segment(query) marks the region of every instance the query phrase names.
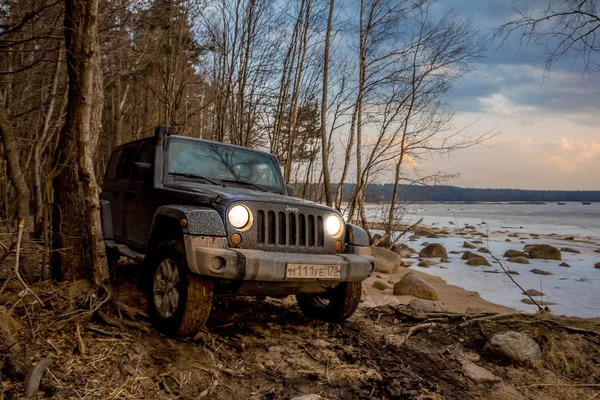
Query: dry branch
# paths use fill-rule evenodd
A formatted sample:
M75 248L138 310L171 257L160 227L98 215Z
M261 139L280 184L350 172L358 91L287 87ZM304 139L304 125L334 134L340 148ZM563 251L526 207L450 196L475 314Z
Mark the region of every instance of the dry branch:
M26 398L33 398L37 392L43 375L45 371L53 362L53 360L48 358L43 358L36 363L29 371L24 381L25 393Z

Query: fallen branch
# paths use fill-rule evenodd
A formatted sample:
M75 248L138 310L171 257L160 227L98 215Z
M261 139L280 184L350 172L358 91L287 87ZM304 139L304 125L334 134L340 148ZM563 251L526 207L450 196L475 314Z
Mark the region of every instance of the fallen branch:
M463 328L470 325L475 322L484 321L489 321L501 319L505 318L509 318L515 316L525 316L529 315L521 312L510 312L512 313L507 313L491 315L486 316L472 319L466 321L460 324L459 327Z
M53 362L53 360L48 358L43 358L36 363L29 371L24 381L25 395L28 398L33 398L37 392L39 388L41 381L43 375L45 371Z
M122 311L130 318L135 321L136 317L142 317L146 319L150 318L148 314L145 312L137 308L128 305L116 299L113 300L113 301L116 307Z
M410 337L416 333L417 332L438 325L438 323L430 322L428 323L421 324L411 327L413 328L410 328L407 334L404 338L400 344L400 345L404 345Z
M123 338L126 336L121 332L114 332L106 331L96 327L92 326L87 326L87 330L104 336L113 337Z
M24 288L24 295L21 297L25 297L27 294L31 294L38 302L43 308L45 305L41 299L31 290L22 278L19 271L19 265L20 247L24 226L24 218L19 223L18 227L18 231L16 247L14 272L20 282Z

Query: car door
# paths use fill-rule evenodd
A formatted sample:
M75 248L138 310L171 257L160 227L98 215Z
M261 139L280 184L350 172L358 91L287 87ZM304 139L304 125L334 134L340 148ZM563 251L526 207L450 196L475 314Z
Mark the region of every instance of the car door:
M112 186L111 190L114 201L110 202L113 215L113 230L115 238L118 242L127 243L127 238L126 233L124 228L126 211L127 195L127 191L131 177L132 167L138 145L134 144L123 148L116 178Z
M139 177L132 171L132 176L126 190L127 204L126 202L125 232L128 239L129 246L139 251L144 251L150 230L154 211L152 192L152 178L144 180ZM149 140L141 143L137 149L132 168L135 169L135 162L154 165L154 158L155 146L153 141Z

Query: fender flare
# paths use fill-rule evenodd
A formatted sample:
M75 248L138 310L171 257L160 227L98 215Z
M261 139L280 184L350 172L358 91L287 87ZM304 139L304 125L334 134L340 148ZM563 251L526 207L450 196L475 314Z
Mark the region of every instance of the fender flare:
M110 240L114 239L113 223L112 214L112 210L110 201L101 199L99 202L100 207L101 221L102 232L104 240Z

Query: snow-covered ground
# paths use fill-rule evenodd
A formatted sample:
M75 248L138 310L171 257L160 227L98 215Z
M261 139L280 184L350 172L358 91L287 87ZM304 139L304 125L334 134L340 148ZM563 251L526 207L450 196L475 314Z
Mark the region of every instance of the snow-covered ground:
M588 205L575 204L565 205L533 205L461 204L410 205L404 218L407 223L414 222L423 216L423 225L447 230L450 234L435 238L422 237L414 241L408 241L408 235L401 240L419 252L424 242L441 243L449 251L462 251L469 250L462 247L465 240L481 240L492 253L503 262L504 267L520 272L512 277L526 290L535 289L545 294L537 299L557 304L549 307L557 314L584 317L600 317L600 269L593 268L600 260L600 253L595 252L600 246L600 204ZM450 263L441 263L430 268L417 267L415 262L412 268L443 278L448 283L478 293L484 299L494 303L525 311L535 311L536 307L520 302L525 297L503 272L501 267L489 255L478 253L488 257L492 267L470 267L461 258L462 254L449 254ZM547 244L560 248L568 247L579 250L581 254L562 251L562 261L532 259L529 264L518 264L504 261L503 253L508 249L523 250L525 244ZM489 235L489 237L469 236L457 236L458 226L462 227L466 224L474 226L478 232ZM550 272L554 275L538 275L529 271L535 268ZM381 206L371 205L367 211L373 215L381 210ZM570 268L558 266L563 261L569 264ZM574 236L574 240L564 240L569 236ZM508 237L515 234L519 237Z

